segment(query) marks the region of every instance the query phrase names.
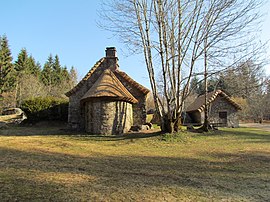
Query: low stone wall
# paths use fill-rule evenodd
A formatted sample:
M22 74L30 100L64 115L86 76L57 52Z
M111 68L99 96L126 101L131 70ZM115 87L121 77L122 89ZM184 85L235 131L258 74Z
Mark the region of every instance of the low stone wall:
M115 135L124 133L128 132L133 124L133 115L132 104L124 101L112 101L96 100L85 103L84 115L85 119L85 128L86 132L93 134L110 135Z

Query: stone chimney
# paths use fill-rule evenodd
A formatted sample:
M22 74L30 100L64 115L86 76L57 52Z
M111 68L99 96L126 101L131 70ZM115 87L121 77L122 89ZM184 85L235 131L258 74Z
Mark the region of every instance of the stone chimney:
M106 56L108 70L109 69L113 71L117 70L119 67L118 63L117 52L115 47L107 47L105 53L106 51Z

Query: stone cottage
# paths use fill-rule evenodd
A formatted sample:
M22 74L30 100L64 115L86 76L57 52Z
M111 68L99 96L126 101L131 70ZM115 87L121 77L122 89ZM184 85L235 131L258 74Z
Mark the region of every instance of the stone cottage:
M125 73L119 70L118 60L116 50L114 47L106 48L106 57L102 58L95 64L81 81L72 89L65 94L69 97L69 106L68 123L71 128L81 130L94 134L121 134L127 132L132 125L143 125L146 121L146 101L149 90L135 81Z
M216 90L218 91L214 91L207 94L207 104L209 108L209 122L215 125L220 126L235 127L239 127L239 119L238 121L237 111L241 110L241 107L230 98L230 97L220 90ZM201 95L187 108L186 113L187 114L186 119L184 122L185 125L190 124L196 125L200 125L203 124L204 120L205 99L205 95Z

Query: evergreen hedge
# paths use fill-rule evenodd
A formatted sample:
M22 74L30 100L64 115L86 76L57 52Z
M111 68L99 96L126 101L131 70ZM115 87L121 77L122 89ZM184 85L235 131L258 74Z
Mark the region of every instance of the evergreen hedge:
M67 121L68 117L68 102L65 100L57 98L51 97L36 97L36 98L25 100L22 104L21 108L26 114L27 118L27 122L52 121L51 120Z

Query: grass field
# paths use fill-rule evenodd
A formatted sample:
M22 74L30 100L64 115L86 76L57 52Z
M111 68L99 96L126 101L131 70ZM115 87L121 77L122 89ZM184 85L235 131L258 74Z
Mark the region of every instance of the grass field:
M184 132L175 136L156 133L150 134L141 134L118 137L87 136L83 134L66 134L66 132L55 127L41 127L14 127L0 130L0 201L269 201L270 197L270 136L269 132L248 128L230 129L224 129L206 134L197 134Z

